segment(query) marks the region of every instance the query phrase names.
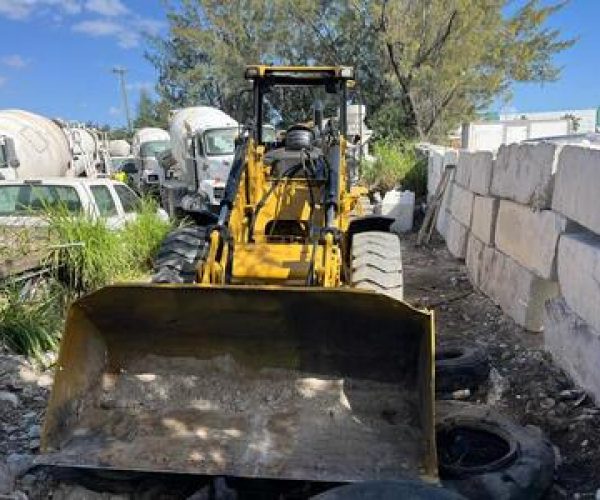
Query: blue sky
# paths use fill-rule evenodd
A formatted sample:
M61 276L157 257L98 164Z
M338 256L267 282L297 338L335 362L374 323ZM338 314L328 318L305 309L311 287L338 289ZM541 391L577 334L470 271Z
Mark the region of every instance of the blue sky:
M166 31L165 13L161 0L0 0L0 31L2 38L0 49L0 108L22 108L54 117L119 125L125 122L117 81L110 69L116 65L127 66L130 98L134 109L141 88L152 88L156 80L155 70L144 58L144 32L159 33ZM542 86L529 84L515 86L513 100L507 106L507 110L523 112L594 107L600 105L599 65L600 33L597 25L600 18L600 0L572 0L570 4L551 20L550 26L560 28L566 36L581 38L576 46L557 57L557 63L565 68L560 81Z

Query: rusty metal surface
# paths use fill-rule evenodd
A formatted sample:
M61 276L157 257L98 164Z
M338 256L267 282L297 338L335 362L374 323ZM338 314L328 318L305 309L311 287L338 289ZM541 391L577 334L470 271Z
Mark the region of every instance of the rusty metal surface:
M367 292L343 290L317 290L264 288L132 285L108 287L78 301L70 311L42 438L43 462L58 465L241 476L332 481L383 479L435 474L435 449L433 440L431 316L394 300Z

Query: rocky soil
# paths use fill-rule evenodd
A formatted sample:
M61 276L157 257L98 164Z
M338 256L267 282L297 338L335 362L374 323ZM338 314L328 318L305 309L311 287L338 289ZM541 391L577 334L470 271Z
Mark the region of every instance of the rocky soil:
M416 248L412 235L404 243L404 264L407 299L411 302L436 309L437 339L466 339L482 346L488 351L493 367L489 386L469 396L470 401L490 404L520 423L538 425L554 443L558 460L554 486L547 496L551 500L567 498L589 499L600 498L600 411L586 394L579 390L542 349L543 335L527 333L508 318L487 298L471 288L462 264L451 258L440 241L434 241L428 248ZM226 483L218 481L208 484L203 478L133 476L124 481L103 475L74 473L70 471L51 471L32 465L39 446L40 429L51 382L51 368L36 367L21 357L3 353L0 357L0 499L122 500L131 499L208 499L216 495L222 498L234 498ZM310 492L303 487L286 485L286 498L306 498ZM53 363L50 356L46 364Z

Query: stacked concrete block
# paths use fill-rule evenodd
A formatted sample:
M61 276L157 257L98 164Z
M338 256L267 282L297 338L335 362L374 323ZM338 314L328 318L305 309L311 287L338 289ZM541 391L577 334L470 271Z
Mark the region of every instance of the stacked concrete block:
M448 220L451 202L453 194L454 178L456 174L456 168L450 168L450 179L442 198L436 222L436 229L441 236L445 239L447 238L448 224L449 226Z
M466 254L468 235L468 228L455 219L451 214L447 214L447 223L446 244L449 251L455 258L464 259Z
M600 234L600 211L597 204L600 199L600 150L573 146L565 146L561 152L556 175L552 207L556 211L573 220L587 229Z
M470 228L474 196L472 192L455 183L452 189L452 196L450 200L450 212L455 219L467 228ZM458 176L458 171L456 175Z
M484 247L479 272L479 288L495 302L509 316L518 324L529 331L538 332L543 330L543 306L546 301L557 296L559 290L556 282L543 279L501 252L491 247Z
M473 193L485 196L489 195L492 177L493 163L494 162L492 153L487 151L479 151L481 152L470 153L470 161L469 188Z
M600 236L590 233L576 233L574 234L565 234L560 238L558 254L558 277L562 293L568 305L596 331L600 331Z
M544 324L544 345L546 350L550 352L554 360L567 372L572 376L577 384L592 394L596 404L600 404L600 332L594 329L569 307L564 298L560 297L549 301L545 303Z
M495 229L499 203L499 200L495 198L475 195L473 205L471 227L471 231L480 241L486 245L494 245Z
M486 249L486 245L471 232L468 238L465 261L468 276L471 283L475 288L480 288L482 276L481 275L483 267L484 257L484 252Z
M556 161L558 157L559 146L549 143L539 143L537 144L511 144L500 148L494 165L491 186L491 194L498 197L507 199L539 209L551 208L554 183L554 173L556 169Z
M564 217L550 210L544 210L535 212L529 207L505 200L501 200L499 207L495 235L495 245L499 250L544 279L556 279L556 252L559 236L565 230L567 222Z

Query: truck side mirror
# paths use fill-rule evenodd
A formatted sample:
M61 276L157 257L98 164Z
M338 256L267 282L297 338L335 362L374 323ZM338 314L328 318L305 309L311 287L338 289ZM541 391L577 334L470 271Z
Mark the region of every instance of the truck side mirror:
M13 168L17 168L20 166L20 162L18 158L16 153L15 144L13 139L9 137L5 137L4 141L6 153L6 158L8 166Z

